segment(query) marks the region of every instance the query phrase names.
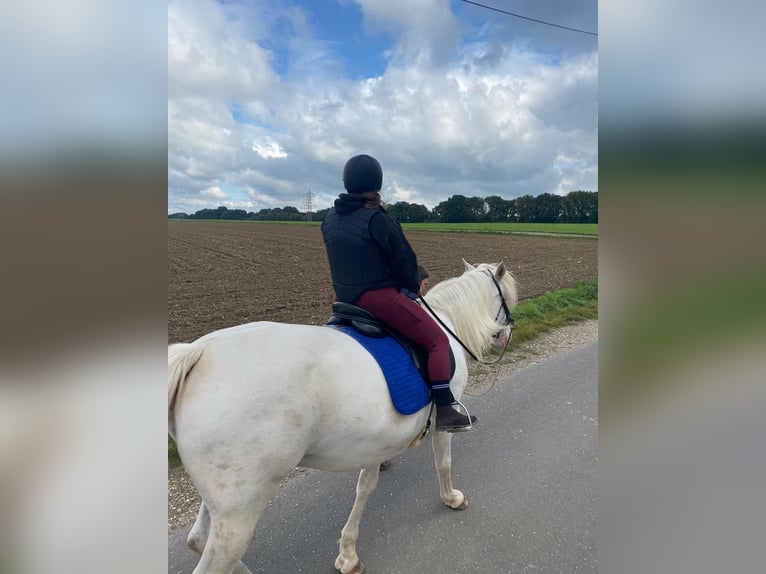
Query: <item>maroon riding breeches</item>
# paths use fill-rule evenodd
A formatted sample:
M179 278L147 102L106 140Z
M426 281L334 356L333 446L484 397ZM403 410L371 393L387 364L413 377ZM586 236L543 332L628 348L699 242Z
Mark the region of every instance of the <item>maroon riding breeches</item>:
M430 316L416 303L405 295L393 288L387 288L364 292L353 304L370 312L393 329L425 348L428 353L428 372L431 383L449 381L450 375L449 341L447 336Z

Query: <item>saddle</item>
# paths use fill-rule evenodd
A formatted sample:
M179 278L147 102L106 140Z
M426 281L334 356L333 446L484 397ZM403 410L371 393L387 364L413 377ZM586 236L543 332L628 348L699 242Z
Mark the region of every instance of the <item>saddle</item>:
M409 355L424 381L428 381L427 363L428 353L424 348L390 328L372 314L364 309L347 303L335 302L332 306L332 315L327 324L331 325L345 325L353 327L357 332L366 337L377 338L392 337ZM454 356L450 348L450 362L451 376L454 375L455 367Z

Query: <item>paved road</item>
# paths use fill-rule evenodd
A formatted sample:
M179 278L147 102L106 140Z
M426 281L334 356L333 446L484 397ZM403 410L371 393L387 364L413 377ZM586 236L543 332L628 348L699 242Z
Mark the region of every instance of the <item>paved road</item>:
M404 574L423 571L438 574L597 573L595 484L597 457L597 341L515 372L509 380L501 381L484 397L465 397L468 408L481 419L473 432L455 435L453 442L453 484L468 496L469 508L459 513L441 504L429 441L395 459L392 469L383 473L363 517L357 549L370 574ZM243 560L255 574L297 573L333 574L339 534L353 503L356 475L309 471L290 480L280 491L260 519L254 539ZM199 558L184 545L185 531L172 534L169 540L169 573L190 573Z

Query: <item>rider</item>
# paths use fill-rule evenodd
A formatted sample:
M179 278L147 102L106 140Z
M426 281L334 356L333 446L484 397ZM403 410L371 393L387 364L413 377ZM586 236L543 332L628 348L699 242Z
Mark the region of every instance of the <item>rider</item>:
M421 287L417 259L398 222L389 216L381 204L382 168L376 159L368 155L357 155L348 160L343 169L343 182L347 193L341 193L322 223L322 231L329 261L333 286L337 300L355 305L368 311L392 328L426 349L428 353L428 374L433 400L436 405L436 430L451 432L468 429L477 417L467 416L452 407L456 403L449 387L450 374L449 339L431 317L410 299L418 295Z

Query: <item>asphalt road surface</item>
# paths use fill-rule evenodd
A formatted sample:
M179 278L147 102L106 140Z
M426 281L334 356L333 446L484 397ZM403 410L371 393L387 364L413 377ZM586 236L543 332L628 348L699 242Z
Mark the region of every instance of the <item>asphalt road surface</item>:
M593 342L514 372L509 379L499 381L485 397L465 397L465 404L480 419L473 432L456 434L453 440L453 485L467 495L469 506L465 511L453 511L441 503L429 439L395 459L391 469L384 472L362 518L357 550L368 574L406 574L423 571L436 574L597 573L595 481L597 462L597 342ZM309 470L285 484L260 518L253 540L243 559L254 574L300 573L333 574L337 542L354 500L357 473L333 473ZM185 545L186 528L169 536L169 573L191 573L199 558Z

